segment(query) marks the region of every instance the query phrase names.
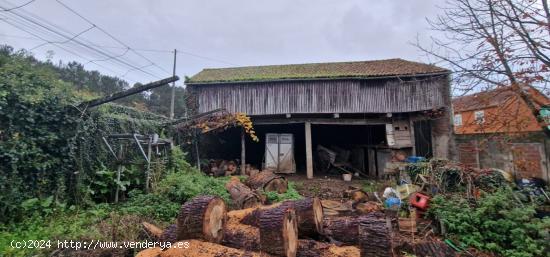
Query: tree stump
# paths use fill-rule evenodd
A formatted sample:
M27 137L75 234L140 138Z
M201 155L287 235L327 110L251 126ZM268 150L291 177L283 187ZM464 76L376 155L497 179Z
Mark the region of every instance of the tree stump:
M260 242L262 251L275 255L290 257L295 257L296 255L298 243L298 235L297 220L295 212L292 208L288 208L285 206L281 206L276 208L267 209L260 212L259 218Z
M256 207L262 204L261 197L244 184L240 182L239 177L233 177L224 185L230 194L233 201L239 209Z
M360 251L358 247L352 246L348 246L340 247L333 244L311 240L305 240L301 239L303 240L299 240L299 244L297 252L297 256L302 257L360 257Z
M254 190L263 190L264 192L268 192L272 191L277 192L281 194L286 192L288 188L288 182L284 176L277 175L270 171L263 171L249 177L246 182L247 185Z
M224 202L221 198L213 196L198 196L185 203L181 208L177 220L177 240L192 239L203 239L210 242L220 242L223 236L223 227L226 220L226 206Z
M325 235L333 240L340 242L345 245L357 245L358 229L358 217L351 217L349 216L337 217L330 216L323 219L323 230Z
M358 224L358 240L361 251L361 257L383 257L392 256L392 247L391 230L387 227L385 218L378 215L372 215L371 214L364 216L360 216Z
M159 242L168 242L172 243L177 241L177 226L176 224L172 224L165 229L159 238Z

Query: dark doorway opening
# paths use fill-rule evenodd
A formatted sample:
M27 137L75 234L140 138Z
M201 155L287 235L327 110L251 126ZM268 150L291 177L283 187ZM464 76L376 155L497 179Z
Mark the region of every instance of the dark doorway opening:
M352 172L358 170L365 174L373 173L374 176L378 167L376 152L378 147L387 147L385 125L320 125L314 124L312 127L312 149L314 161L314 176L329 172L334 173L348 171ZM333 152L337 153L335 160L337 166L343 167L343 169L335 167L327 168L326 164L322 159L322 148L326 148Z
M428 120L420 120L418 121L414 121L413 125L414 127L414 134L415 142L416 156L420 156L424 157L429 158L433 157L432 141L432 137L431 132L432 131L431 122Z

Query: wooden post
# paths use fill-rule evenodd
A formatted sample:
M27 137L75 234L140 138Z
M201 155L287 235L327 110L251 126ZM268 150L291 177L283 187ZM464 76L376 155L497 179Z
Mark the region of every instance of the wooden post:
M151 136L149 136L148 146L147 155L147 159L146 180L146 191L148 194L150 187L150 179L151 173L150 175L151 165L151 159L152 145L153 137Z
M312 149L311 128L311 123L306 121L305 125L306 155L306 162L307 178L312 180L313 176L313 170Z
M124 167L122 162L123 156L123 145L121 144L118 158L117 175L117 182L115 196L115 203L118 203L119 198L120 180L121 175L123 168Z
M246 163L246 147L245 149L246 143L246 139L245 141L246 134L244 128L242 128L241 133L241 166L240 175L245 175Z

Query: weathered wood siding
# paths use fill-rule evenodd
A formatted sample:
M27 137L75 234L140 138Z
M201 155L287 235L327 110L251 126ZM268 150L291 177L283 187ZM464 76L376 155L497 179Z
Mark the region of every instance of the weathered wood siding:
M224 108L232 112L242 112L252 115L293 114L324 113L395 113L428 110L445 106L445 101L448 97L448 81L446 77L439 77L438 79L411 81L405 82L394 79L390 80L343 80L270 82L254 83L214 84L192 85L198 97L198 109L200 113L220 108Z

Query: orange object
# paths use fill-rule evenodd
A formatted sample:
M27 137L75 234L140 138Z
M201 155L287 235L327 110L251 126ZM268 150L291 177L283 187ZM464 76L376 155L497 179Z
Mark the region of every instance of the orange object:
M410 198L410 203L411 205L424 211L428 209L430 197L426 195L419 193L414 193Z

